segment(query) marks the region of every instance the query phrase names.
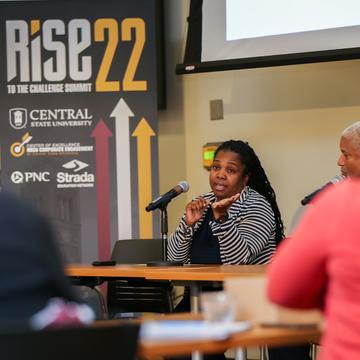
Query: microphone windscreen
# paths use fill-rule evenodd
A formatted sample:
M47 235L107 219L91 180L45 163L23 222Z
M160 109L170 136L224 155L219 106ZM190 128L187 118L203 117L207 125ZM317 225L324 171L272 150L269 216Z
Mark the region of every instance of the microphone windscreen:
M189 185L187 181L180 181L178 185L180 186L183 192L187 192L189 189Z

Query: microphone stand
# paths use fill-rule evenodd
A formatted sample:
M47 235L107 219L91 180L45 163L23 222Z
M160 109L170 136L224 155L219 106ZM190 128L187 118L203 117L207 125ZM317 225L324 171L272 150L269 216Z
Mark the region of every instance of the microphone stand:
M167 202L164 206L160 207L161 215L160 221L161 227L162 250L162 255L163 261L167 261L167 250L168 230L168 223L167 206Z
M182 262L178 261L167 261L167 256L168 234L168 223L167 206L170 201L169 199L169 201L164 203L159 208L161 212L160 222L161 228L162 250L162 261L155 261L148 263L147 262L147 266L182 266L183 264Z

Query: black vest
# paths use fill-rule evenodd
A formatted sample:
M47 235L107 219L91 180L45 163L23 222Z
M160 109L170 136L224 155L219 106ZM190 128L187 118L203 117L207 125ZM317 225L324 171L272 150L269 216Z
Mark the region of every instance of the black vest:
M217 237L213 235L209 224L210 220L213 220L213 213L210 207L206 212L204 220L198 229L193 236L190 251L190 263L195 264L221 264L220 249L219 243Z

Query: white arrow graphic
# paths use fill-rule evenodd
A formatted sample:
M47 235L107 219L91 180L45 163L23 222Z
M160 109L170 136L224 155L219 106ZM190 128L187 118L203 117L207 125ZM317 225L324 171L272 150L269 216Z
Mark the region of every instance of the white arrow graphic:
M132 213L131 208L131 186L130 177L131 173L130 164L130 142L129 125L130 117L134 117L134 115L129 107L121 97L120 99L114 108L110 116L115 118L116 153L117 192L118 218L118 239L132 239L132 224L131 217Z

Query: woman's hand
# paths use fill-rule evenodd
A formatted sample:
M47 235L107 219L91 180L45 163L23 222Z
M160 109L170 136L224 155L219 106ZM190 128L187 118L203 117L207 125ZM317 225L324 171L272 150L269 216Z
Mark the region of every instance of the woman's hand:
M206 210L210 205L210 204L209 200L205 200L204 198L199 198L197 199L192 201L186 205L185 212L185 221L188 226L193 226L196 222L200 220Z
M235 201L239 199L240 195L240 193L238 193L228 198L223 199L212 204L213 215L215 220L217 220L223 216L227 213L227 211Z

